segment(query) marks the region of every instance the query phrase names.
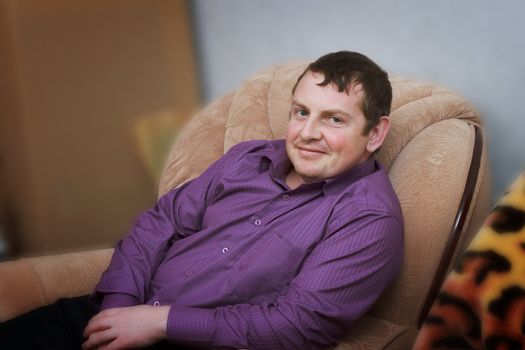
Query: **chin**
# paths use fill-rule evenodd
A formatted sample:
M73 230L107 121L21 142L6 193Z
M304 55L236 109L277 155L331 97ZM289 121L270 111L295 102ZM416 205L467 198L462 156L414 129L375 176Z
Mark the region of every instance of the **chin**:
M320 174L316 172L302 171L298 171L296 170L301 178L306 181L311 182L316 181L321 178L321 176Z

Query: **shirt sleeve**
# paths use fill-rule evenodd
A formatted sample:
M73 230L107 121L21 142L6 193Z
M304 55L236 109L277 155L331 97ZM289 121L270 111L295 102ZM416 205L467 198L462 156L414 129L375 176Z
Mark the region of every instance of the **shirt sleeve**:
M273 303L259 305L243 304L219 307L211 309L172 306L168 317L167 332L171 341L203 346L268 349L320 349L337 343L354 321L368 310L382 292L399 273L403 252L403 225L401 221L388 215L373 213L362 220L349 222L341 227L326 239L317 245L304 262L299 274L293 279L287 291Z
M199 177L169 192L160 198L155 206L141 215L126 237L117 243L109 267L102 275L92 295L93 301L101 303L101 309L136 305L144 303L147 292L147 287L153 273L162 260L166 252L173 242L200 230L203 214L208 203L212 200L219 188L218 183L225 165L235 157L236 151L233 149L211 166Z

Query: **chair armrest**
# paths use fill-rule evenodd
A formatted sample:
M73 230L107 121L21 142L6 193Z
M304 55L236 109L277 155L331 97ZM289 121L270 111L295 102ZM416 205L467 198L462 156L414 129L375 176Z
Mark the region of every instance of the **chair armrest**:
M4 321L33 309L53 302L60 298L77 296L89 294L95 286L102 273L109 264L113 249L103 249L92 251L28 258L0 263L0 321Z

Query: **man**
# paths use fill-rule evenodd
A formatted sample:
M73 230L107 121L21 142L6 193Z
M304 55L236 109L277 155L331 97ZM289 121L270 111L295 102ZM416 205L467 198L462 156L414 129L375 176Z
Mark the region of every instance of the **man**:
M76 330L84 328L84 349L116 349L136 347L175 348L182 346L214 348L291 349L319 349L335 344L350 328L353 321L366 312L385 288L398 274L402 258L403 228L400 206L385 171L373 158L373 153L382 145L390 125L388 117L392 96L387 74L365 56L352 52L339 52L326 55L309 65L294 86L289 124L285 140L251 141L236 145L199 177L159 198L157 205L142 215L127 237L118 244L109 267L103 275L92 296L97 306L93 306L87 297L67 302L66 310L82 305L83 315Z

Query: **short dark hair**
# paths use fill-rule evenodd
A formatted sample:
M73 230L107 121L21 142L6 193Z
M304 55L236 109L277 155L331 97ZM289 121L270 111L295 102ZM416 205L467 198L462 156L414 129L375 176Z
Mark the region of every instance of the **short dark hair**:
M293 88L292 93L294 92L298 84L307 72L322 73L325 80L317 85L321 86L325 86L331 83L335 84L340 92L344 91L348 92L351 87L357 83L363 86L364 96L361 107L367 121L364 131L365 135L377 124L382 116L388 116L390 112L392 97L392 90L388 75L383 69L365 55L356 52L346 51L340 51L327 54L310 63L302 74L298 78Z

